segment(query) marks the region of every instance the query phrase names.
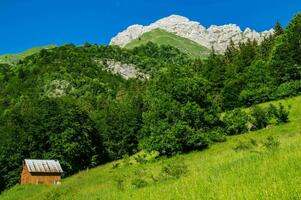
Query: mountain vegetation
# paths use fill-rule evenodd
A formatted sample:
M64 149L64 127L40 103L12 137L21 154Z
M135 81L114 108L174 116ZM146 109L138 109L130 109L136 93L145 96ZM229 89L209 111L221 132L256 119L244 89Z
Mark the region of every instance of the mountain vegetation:
M181 51L187 54L193 58L198 58L202 59L206 58L210 54L210 50L193 41L176 35L160 29L156 29L142 35L142 36L126 45L125 47L131 49L139 46L144 45L150 42L154 43L158 45L167 45L172 46L177 48Z
M256 199L272 200L277 199L300 199L301 189L300 185L301 145L300 125L301 115L301 96L280 101L265 103L259 107L268 108L270 103L276 106L280 103L286 107L292 106L289 117L289 123L275 126L245 134L228 137L226 142L216 144L203 151L197 151L182 155L178 155L171 158L156 158L156 154L146 155L142 152L96 168L84 171L63 180L61 185L55 186L32 185L26 186L16 186L5 192L0 196L0 200L33 200L37 199L46 200L69 200L112 199L130 199L137 200L144 199L155 200L178 199L216 199L220 200L241 199L251 200Z
M67 177L82 170L142 152L154 152L162 158L209 148L215 143L225 142L231 136L257 130L257 135L267 130L261 130L271 126L287 127L284 123L295 120L297 114L291 115L287 105L279 104L263 106L256 106L260 103L300 95L301 89L301 43L301 14L298 14L284 30L277 23L275 35L266 38L261 44L251 41L237 45L231 44L224 55L216 55L213 51L206 60L192 58L186 53L172 46L155 44L150 42L130 49L125 49L115 46L101 46L86 44L82 46L66 45L49 49L44 49L14 64L0 64L0 166L5 166L0 168L0 190L4 190L18 183L22 160L26 158L55 159L60 161ZM112 60L133 65L150 75L149 79L134 78L126 80L119 75L111 73L106 67L105 60ZM216 165L224 169L239 171L241 165L245 166L254 161L258 166L265 162L262 157L247 155L246 160L239 160L239 155L232 158L228 158L229 150L221 144L217 144L221 148L218 159L225 155L225 165ZM188 172L186 166L177 164L168 164L161 168L161 174L149 177L155 182L161 178L177 179ZM267 149L277 149L280 143L273 137L269 137L258 145ZM148 180L134 179L131 184L140 189L148 184ZM264 154L271 162L283 157L284 154ZM249 145L257 146L255 141L249 143L238 145L236 149L246 149ZM118 188L123 190L123 178L117 180ZM214 173L201 181L215 179ZM209 173L213 166L201 169ZM137 162L144 162L144 158L140 156ZM287 152L293 147L289 147L282 152ZM249 182L246 176L244 184ZM276 187L270 192L277 192ZM232 193L228 189L226 195ZM284 171L277 171L279 175Z
M53 48L56 46L54 45L49 45L47 46L37 47L31 48L23 52L15 54L8 54L0 55L0 63L6 63L12 65L16 64L21 60L28 56L32 55L39 52L39 51L43 49L48 49Z

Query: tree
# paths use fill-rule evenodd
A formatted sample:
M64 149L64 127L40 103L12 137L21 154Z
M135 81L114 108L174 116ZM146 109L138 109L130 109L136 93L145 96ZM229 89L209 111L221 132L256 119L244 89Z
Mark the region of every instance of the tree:
M132 94L128 94L121 98L123 99L115 100L110 100L107 105L103 110L96 113L97 118L95 119L97 124L97 128L103 139L104 146L109 156L110 160L114 160L122 158L125 155L132 155L138 151L138 145L139 131L142 126L142 118L143 106L142 97L138 94L134 95Z
M199 74L195 73L190 66L175 66L169 66L159 72L150 83L150 86L145 96L146 111L143 115L143 120L144 124L141 133L140 145L143 149L159 151L163 155L170 155L207 146L209 140L205 133L217 127L220 122L216 112L217 111L211 100L210 90L211 86L210 82Z
M274 29L274 35L277 36L281 35L285 32L284 31L279 21L275 24Z
M40 159L55 159L60 161L64 170L66 175L70 175L83 169L94 166L106 161L106 156L102 145L102 141L96 130L94 122L89 117L86 113L81 111L72 100L67 98L59 99L46 99L34 101L24 95L15 106L6 111L4 123L1 128L7 133L5 142L0 153L0 163L3 163L5 167L3 172L5 181L7 187L17 183L22 162L25 158Z
M228 135L232 135L241 134L247 131L248 116L246 112L245 112L240 109L235 109L233 110L225 113L225 114L223 118L223 122L225 123L226 128L226 132Z

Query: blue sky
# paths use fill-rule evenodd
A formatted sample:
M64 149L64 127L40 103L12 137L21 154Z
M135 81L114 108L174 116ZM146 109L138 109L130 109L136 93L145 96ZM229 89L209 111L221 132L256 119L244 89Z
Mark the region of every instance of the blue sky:
M130 25L135 24L139 24L146 25L160 18L174 14L182 15L199 22L207 27L213 24L220 25L228 23L234 23L238 25L243 29L247 27L260 31L271 28L278 19L285 26L293 16L299 11L301 11L301 0L233 0L127 0L19 0L0 0L0 17L1 21L0 34L0 54L18 52L34 46L40 46L50 44L55 44L60 45L66 43L82 44L85 42L100 44L107 44L112 37Z

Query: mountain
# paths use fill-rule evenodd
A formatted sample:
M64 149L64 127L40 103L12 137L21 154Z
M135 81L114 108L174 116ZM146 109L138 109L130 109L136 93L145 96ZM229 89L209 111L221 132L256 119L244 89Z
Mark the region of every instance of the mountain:
M273 126L263 130L247 134L229 137L227 142L214 145L207 151L195 152L170 158L165 158L157 160L151 160L155 155L147 158L145 162L139 161L139 155L110 163L90 170L83 171L69 178L63 180L60 186L44 186L40 185L22 186L16 186L1 195L1 200L32 200L36 199L45 200L61 200L70 199L74 200L123 199L139 200L144 199L152 200L179 199L262 199L270 200L277 199L300 199L301 190L300 186L301 146L300 123L301 117L301 96L281 101L285 106L292 105L290 117L290 123L279 126ZM276 105L280 102L272 102Z
M134 40L127 44L126 45L125 47L131 49L147 43L152 42L159 45L170 45L177 48L181 51L188 54L189 55L194 58L203 58L207 57L210 53L210 50L191 40L181 37L169 32L165 31L161 29L155 29L153 30L145 33L137 39Z
M236 47L232 45L225 55L212 54L206 59L193 59L175 47L150 43L133 48L122 48L115 45L103 46L86 44L82 46L76 46L71 44L44 50L26 58L14 65L0 64L0 167L0 188L0 192L14 188L1 194L0 198L6 199L170 199L300 199L300 137L301 67L301 44L301 12L284 29L278 24L274 34L260 43L248 41ZM65 173L65 179L60 186L17 186L22 162L26 158L58 159Z
M213 25L207 29L198 22L192 21L185 17L176 15L171 15L171 16L161 19L149 25L150 26L134 25L129 27L124 31L118 34L116 37L112 38L110 44L113 45L118 45L124 47L132 41L139 38L144 34L158 28L175 34L182 37L189 39L209 49L213 48L218 53L224 53L231 40L236 44L250 40L255 40L259 42L263 41L263 39L274 33L273 32L273 29L266 31L261 32L257 32L248 28L243 31L240 28L240 27L234 24L230 24L221 26L217 26Z
M20 60L24 59L26 57L34 54L37 53L43 49L48 49L53 48L56 46L54 45L46 45L48 46L35 47L31 48L20 53L14 54L8 54L0 55L0 63L15 64Z

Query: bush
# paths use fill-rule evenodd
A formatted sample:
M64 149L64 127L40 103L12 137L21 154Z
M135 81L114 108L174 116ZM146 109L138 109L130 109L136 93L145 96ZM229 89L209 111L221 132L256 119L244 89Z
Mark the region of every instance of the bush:
M274 93L274 95L273 93L275 99L278 99L291 96L295 96L299 94L300 94L301 90L301 80L297 80L297 81L286 82L280 85Z
M182 153L187 143L187 137L193 135L193 130L182 122L178 122L172 125L162 122L158 126L153 128L150 136L144 138L140 143L141 147L147 151L156 151L160 153L160 155L165 155L170 156L174 155L178 153Z
M186 150L200 150L204 149L208 147L210 143L210 140L209 135L201 130L199 130L195 132L191 132L191 134L187 137L187 141Z
M285 109L285 108L280 102L279 107L276 113L275 112L275 116L277 120L278 124L281 123L287 123L289 119L288 117L289 115L289 111Z
M251 139L248 141L244 141L246 142L239 141L239 143L232 149L237 152L240 151L250 150L253 149L253 148L258 146L257 141L255 139Z
M119 167L120 165L120 163L113 163L112 168L113 169L115 169Z
M225 132L222 128L218 128L213 130L208 133L208 138L209 136L210 141L215 142L225 142L227 140Z
M240 109L234 109L234 110L227 112L223 118L223 121L225 124L226 133L229 135L234 135L243 133L247 131L247 125L249 117L248 117L247 113L243 111Z
M182 176L186 174L188 170L187 167L184 163L176 164L171 164L171 163L163 166L161 170L160 177L164 179L178 179Z
M269 111L266 109L262 108L258 106L253 106L255 107L251 108L252 126L252 130L258 130L267 127L268 123L269 125L270 116Z
M139 178L135 178L137 179L132 180L132 185L136 188L142 188L147 186L148 185L147 181L144 181L146 180Z
M271 117L277 121L277 124L286 123L288 122L289 118L289 110L286 110L284 106L282 105L284 104L279 103L279 107L278 108L275 106L271 104L270 103L269 109L269 113Z
M278 149L280 145L280 141L276 138L272 136L268 136L270 137L267 137L263 144L264 144L265 147L269 150L274 150Z
M134 158L137 163L142 164L147 162L146 157L148 155L144 154L139 154L135 156L134 157Z
M123 177L118 177L114 180L116 181L116 185L117 189L123 191L124 189L124 182L125 182Z

